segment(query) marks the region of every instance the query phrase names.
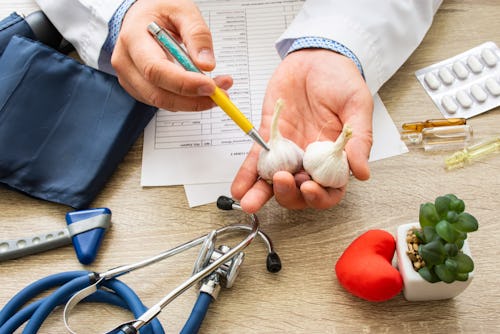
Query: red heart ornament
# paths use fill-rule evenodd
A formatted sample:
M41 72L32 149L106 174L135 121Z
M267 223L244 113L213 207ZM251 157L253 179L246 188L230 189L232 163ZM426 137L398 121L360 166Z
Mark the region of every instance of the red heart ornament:
M403 283L402 278L398 270L392 266L392 259L394 255L396 244L394 237L388 232L381 230L369 230L353 241L343 253L336 263L335 269L337 277L341 285L348 291L356 296L369 301L378 302L390 299L399 293L403 287Z

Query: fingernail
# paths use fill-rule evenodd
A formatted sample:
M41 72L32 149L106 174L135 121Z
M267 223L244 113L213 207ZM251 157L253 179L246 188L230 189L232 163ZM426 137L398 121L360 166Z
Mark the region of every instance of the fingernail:
M198 61L203 63L207 65L213 65L215 62L214 55L211 49L205 48L203 50L202 48L198 54Z
M198 95L203 96L209 96L213 94L214 92L214 87L213 87L209 85L203 85L198 88Z

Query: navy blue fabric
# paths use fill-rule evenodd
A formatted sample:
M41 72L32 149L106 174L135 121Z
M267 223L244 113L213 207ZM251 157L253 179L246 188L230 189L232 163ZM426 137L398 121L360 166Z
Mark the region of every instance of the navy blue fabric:
M156 109L136 101L123 90L115 77L88 67L42 44L23 37L13 36L0 60L0 182L34 197L71 206L77 209L87 208L95 198L155 113Z
M34 33L26 21L20 16L16 13L12 13L7 17L0 21L0 56L2 55L3 51L9 42L12 36L19 35L27 37L33 39L35 39Z

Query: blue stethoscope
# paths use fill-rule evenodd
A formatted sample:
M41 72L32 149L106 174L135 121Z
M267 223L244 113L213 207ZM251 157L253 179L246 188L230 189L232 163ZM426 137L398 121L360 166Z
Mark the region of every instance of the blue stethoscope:
M69 325L69 316L73 308L81 301L107 303L129 310L136 319L119 325L108 333L132 334L133 333L154 334L165 333L157 316L171 301L197 283L201 284L199 296L187 321L181 331L182 334L197 333L200 327L212 300L216 298L221 286L229 288L233 285L244 256L243 250L259 235L264 242L268 251L267 268L269 272L278 272L281 268L281 262L268 236L259 229L259 223L256 215L250 214L251 224L234 224L223 227L152 257L136 263L111 269L103 273L98 273L87 271L71 271L48 276L29 285L13 297L0 312L0 334L11 334L26 322L23 332L29 334L37 332L44 321L57 306L64 305L64 322L69 332L74 334ZM199 254L196 260L192 276L164 297L156 304L148 309L132 289L122 282L117 277L180 253L202 243ZM248 231L246 238L232 248L224 245L215 248L215 242L218 235L237 231ZM223 210L241 209L238 203L228 197L220 196L216 205ZM28 304L36 296L53 288L57 289L48 296Z

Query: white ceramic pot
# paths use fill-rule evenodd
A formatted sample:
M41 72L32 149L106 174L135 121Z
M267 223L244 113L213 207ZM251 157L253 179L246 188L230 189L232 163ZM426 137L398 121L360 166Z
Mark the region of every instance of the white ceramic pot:
M431 283L422 278L418 272L414 270L412 262L406 253L408 249L406 239L407 231L413 227L419 227L419 223L410 223L398 227L397 234L397 242L396 249L398 270L399 270L403 279L404 288L403 289L404 297L409 301L417 301L436 300L453 298L465 290L472 280L474 272L469 273L469 277L467 281L457 281L450 283L441 282ZM465 254L471 256L467 240L465 240L462 250Z

